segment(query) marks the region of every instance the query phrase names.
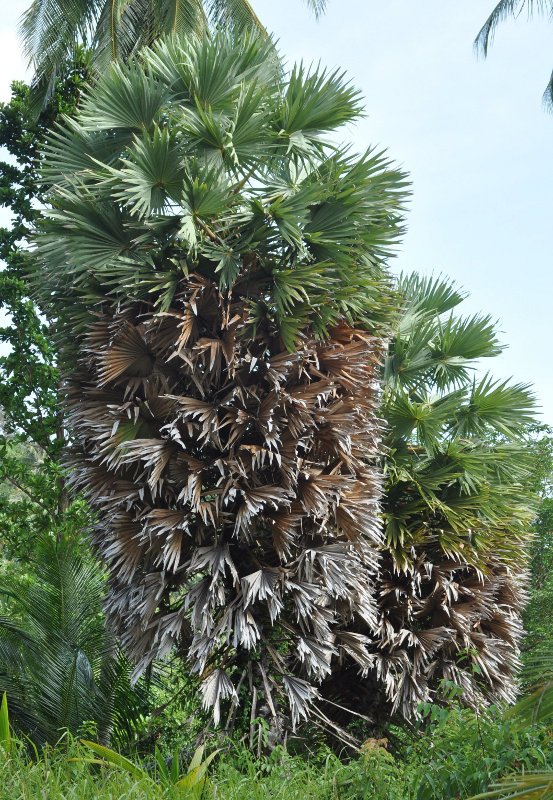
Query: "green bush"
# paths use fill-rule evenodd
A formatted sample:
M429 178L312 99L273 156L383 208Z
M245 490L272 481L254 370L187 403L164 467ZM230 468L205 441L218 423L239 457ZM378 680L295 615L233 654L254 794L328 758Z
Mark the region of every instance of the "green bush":
M427 718L427 727L422 737L414 744L407 745L404 752L406 785L404 797L410 800L443 800L447 798L467 798L475 794L486 791L489 785L505 775L517 770L537 770L553 763L553 751L551 747L551 732L547 726L534 726L522 732L516 730L511 720L506 718L502 710L492 707L483 715L468 710L446 709L430 706L425 709Z

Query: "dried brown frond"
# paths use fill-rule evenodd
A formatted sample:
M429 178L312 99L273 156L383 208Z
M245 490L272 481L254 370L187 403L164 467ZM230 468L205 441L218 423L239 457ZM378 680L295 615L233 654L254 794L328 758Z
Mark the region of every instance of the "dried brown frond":
M175 646L189 659L192 669L204 677L204 702L219 711L219 702L234 697L233 678L237 666L254 657L264 690L284 695L296 721L305 715L316 690L309 685L326 677L340 652L349 653L364 671L372 665L367 638L347 629L351 619L362 618L373 636L379 631L374 585L382 536L379 519L380 475L376 462L380 435L378 374L383 342L342 322L324 342L306 337L297 352L287 353L277 333L267 324L252 337L247 304L239 299L228 305L214 283L195 274L182 282L169 310L162 315L139 303L120 309L104 304L87 335L80 367L69 379L69 423L79 445L73 456L73 482L87 493L97 515L92 536L98 554L109 567L111 588L106 608L109 621L140 670Z

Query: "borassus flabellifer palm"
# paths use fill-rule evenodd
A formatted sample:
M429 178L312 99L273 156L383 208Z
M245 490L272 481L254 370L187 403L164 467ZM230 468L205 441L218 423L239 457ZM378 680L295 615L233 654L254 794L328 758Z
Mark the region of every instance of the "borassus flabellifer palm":
M530 461L523 437L532 418L533 399L526 387L475 375L478 359L497 356L502 349L489 316L460 317L456 311L464 296L449 281L412 276L400 278L397 290L404 301L385 363L383 413L389 430L384 437L384 543L377 586L379 601L379 629L373 644L374 669L359 680L357 666L346 660L333 674L323 689L325 695L375 719L397 711L411 717L420 702L433 701L443 680L462 688L462 701L475 706L488 702L512 701L516 693L515 679L522 626L520 615L525 601L525 551L532 515L532 497L524 487Z
M406 195L405 178L380 154L369 151L360 158L336 144L336 131L360 114L359 96L340 75L295 68L285 79L270 44L251 37L237 41L222 35L201 41L166 40L142 55L140 64L114 66L49 142L45 179L54 186L38 243L38 290L45 312L58 318L66 365L69 427L78 444L71 458L73 484L86 492L97 514L91 538L111 573L107 617L140 670L176 646L203 679L204 699L219 719L221 699L234 698L241 677L262 694L274 718L283 703L297 722L341 651L351 653L362 669L370 667L369 638L349 629L349 621L361 618L372 635L379 629L374 584L380 543L379 378L385 333L393 303L383 265L401 229L401 207Z

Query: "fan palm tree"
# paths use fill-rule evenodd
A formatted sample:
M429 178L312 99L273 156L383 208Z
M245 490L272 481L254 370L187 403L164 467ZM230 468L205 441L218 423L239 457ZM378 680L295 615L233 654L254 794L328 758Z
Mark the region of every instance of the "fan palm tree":
M384 546L377 588L379 599L379 631L372 644L373 667L364 679L355 678L359 668L346 659L323 690L324 695L371 717L396 711L410 718L421 701L434 701L441 681L453 682L463 690L462 700L473 707L489 701L513 701L525 590L526 545L533 514L532 498L524 486L530 466L523 436L532 420L533 399L525 386L493 381L488 375L478 378L474 374L478 359L493 357L502 351L489 316L462 317L455 312L464 297L449 281L411 276L399 279L398 291L404 301L384 367L384 415L389 429L385 439ZM358 633L367 633L364 625L358 625Z
M26 591L15 581L3 580L0 594L10 612L0 615L0 692L9 696L11 722L18 732L29 737L38 745L48 742L55 744L66 729L76 735L86 725L95 724L100 741L108 742L111 736L121 743L133 730L133 725L143 708L143 699L138 692L131 689L129 664L121 655L114 639L105 629L102 612L106 586L103 572L88 554L73 545L57 544L45 539L36 549L39 560L37 577Z
M271 44L252 34L238 40L223 34L211 38L162 40L137 63L113 65L82 103L77 117L50 137L44 179L54 187L38 240L37 292L45 312L58 320L67 380L68 424L78 445L72 456L74 486L85 491L97 514L92 541L111 573L107 617L139 670L176 646L203 680L204 701L219 719L221 699L237 701L236 684L247 679L254 698L262 695L277 725L279 697L289 705L294 722L300 719L338 653L346 648L365 667L369 660L364 640L346 626L356 614L374 631L378 629L373 583L378 563L380 472L376 462L380 436L378 376L393 300L384 267L391 247L401 233L406 181L381 154L370 150L359 158L335 143L338 130L361 113L359 94L339 74L295 68L284 81Z
M529 18L535 13L544 14L551 18L553 14L553 3L549 0L500 0L490 14L475 40L475 48L486 57L497 27L501 22L510 17L516 18L526 9ZM543 94L544 104L549 111L553 111L553 72Z
M210 25L230 28L240 31L253 28L267 35L249 0L33 0L21 21L21 34L25 53L35 72L34 83L42 87L42 91L48 97L64 62L72 57L75 47L80 45L90 49L92 53L91 70L103 71L110 61L129 60L144 46L149 46L163 34L202 35ZM326 0L306 0L317 16L324 10Z

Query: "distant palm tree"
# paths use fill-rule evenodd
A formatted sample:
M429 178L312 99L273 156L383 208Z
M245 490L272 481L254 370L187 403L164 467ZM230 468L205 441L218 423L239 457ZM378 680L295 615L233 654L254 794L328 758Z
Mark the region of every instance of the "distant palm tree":
M168 33L201 35L209 26L227 27L240 31L252 26L265 33L264 28L248 0L34 0L22 18L20 29L25 53L35 70L35 84L40 84L46 96L51 92L62 64L72 53L76 45L84 45L92 50L94 64L101 70L108 61L127 60L141 48L150 45L161 35ZM324 9L327 0L305 0L318 16Z
M532 16L534 12L553 17L553 0L500 0L491 13L475 39L476 50L487 57L489 47L493 39L498 24L509 17L517 18L526 7L528 17ZM543 94L544 103L549 111L553 111L553 72Z

